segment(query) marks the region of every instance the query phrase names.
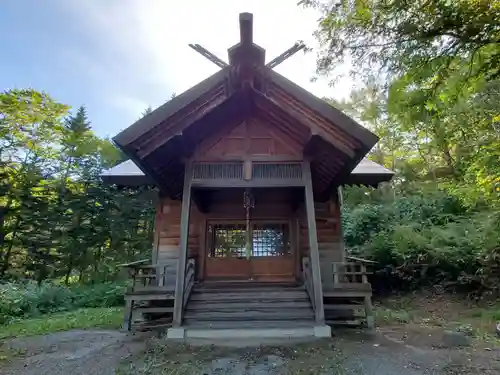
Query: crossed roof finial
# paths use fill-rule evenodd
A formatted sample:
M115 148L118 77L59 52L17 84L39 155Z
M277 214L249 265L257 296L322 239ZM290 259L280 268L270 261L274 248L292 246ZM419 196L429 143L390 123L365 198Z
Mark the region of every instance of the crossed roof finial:
M228 50L230 65L200 45L198 44L189 44L189 46L215 64L221 68L241 63L241 59L246 59L253 57L258 64L264 65L265 62L265 50L259 46L253 43L253 13L239 13L240 35L240 42ZM269 68L273 68L280 64L287 59L305 47L305 44L301 42L297 42L290 48L270 61L265 66Z

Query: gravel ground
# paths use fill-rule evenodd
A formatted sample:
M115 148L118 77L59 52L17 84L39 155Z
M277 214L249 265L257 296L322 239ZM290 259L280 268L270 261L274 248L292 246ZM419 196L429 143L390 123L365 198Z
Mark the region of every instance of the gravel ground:
M28 375L64 375L68 374L75 375L108 375L115 374L115 370L121 362L127 358L144 350L145 340L116 331L91 331L75 330L71 331L39 336L9 340L2 345L2 350L6 357L12 357L0 362L0 374L15 375L19 374Z
M19 375L44 375L115 374L118 368L124 374L227 375L307 374L321 375L353 374L366 375L480 375L500 374L500 350L494 349L479 353L472 349L434 349L421 341L417 347L401 341L394 332L381 332L371 335L354 331L339 334L335 339L304 343L286 343L249 348L241 347L242 343L234 343L236 347L222 346L191 346L177 345L157 339L128 335L114 331L71 331L43 336L11 340L3 344L2 353L11 357L9 361L0 361L0 374Z

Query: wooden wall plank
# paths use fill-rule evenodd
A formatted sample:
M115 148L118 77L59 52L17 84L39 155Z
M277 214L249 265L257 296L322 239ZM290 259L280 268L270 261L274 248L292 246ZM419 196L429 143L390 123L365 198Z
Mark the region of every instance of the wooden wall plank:
M302 160L302 156L303 144L298 143L292 139L280 129L275 126L256 118L251 118L239 125L229 133L222 131L202 142L197 149L194 156L194 161L214 161L232 159L244 160L250 157L263 156L275 156L287 157L288 160Z

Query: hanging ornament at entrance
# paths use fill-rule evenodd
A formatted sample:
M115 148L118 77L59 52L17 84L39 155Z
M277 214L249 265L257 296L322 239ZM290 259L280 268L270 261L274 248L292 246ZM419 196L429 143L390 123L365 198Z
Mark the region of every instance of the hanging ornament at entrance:
M246 189L244 193L244 200L243 205L246 212L246 255L247 259L250 259L252 252L252 233L250 219L251 213L251 209L255 208L255 203L253 195L250 189Z

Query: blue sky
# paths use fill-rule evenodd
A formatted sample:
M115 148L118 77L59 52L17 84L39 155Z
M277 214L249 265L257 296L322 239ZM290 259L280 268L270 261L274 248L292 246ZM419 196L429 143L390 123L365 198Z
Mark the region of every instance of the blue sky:
M180 93L217 71L217 67L189 48L187 43L198 43L227 61L227 49L238 41L238 12L254 12L254 41L266 49L268 61L288 48L297 40L303 40L314 47L315 41L312 36L318 16L313 10L306 11L296 6L296 0L210 0L193 0L184 2L177 0L2 0L0 7L0 28L2 56L0 60L0 89L33 87L47 92L57 100L74 108L85 104L95 132L101 136L113 136L139 118L142 111L150 104L154 109L170 98L173 93ZM315 65L315 54L297 54L275 70L319 96L346 97L352 84L348 78L341 79L333 89L324 79L311 83Z

